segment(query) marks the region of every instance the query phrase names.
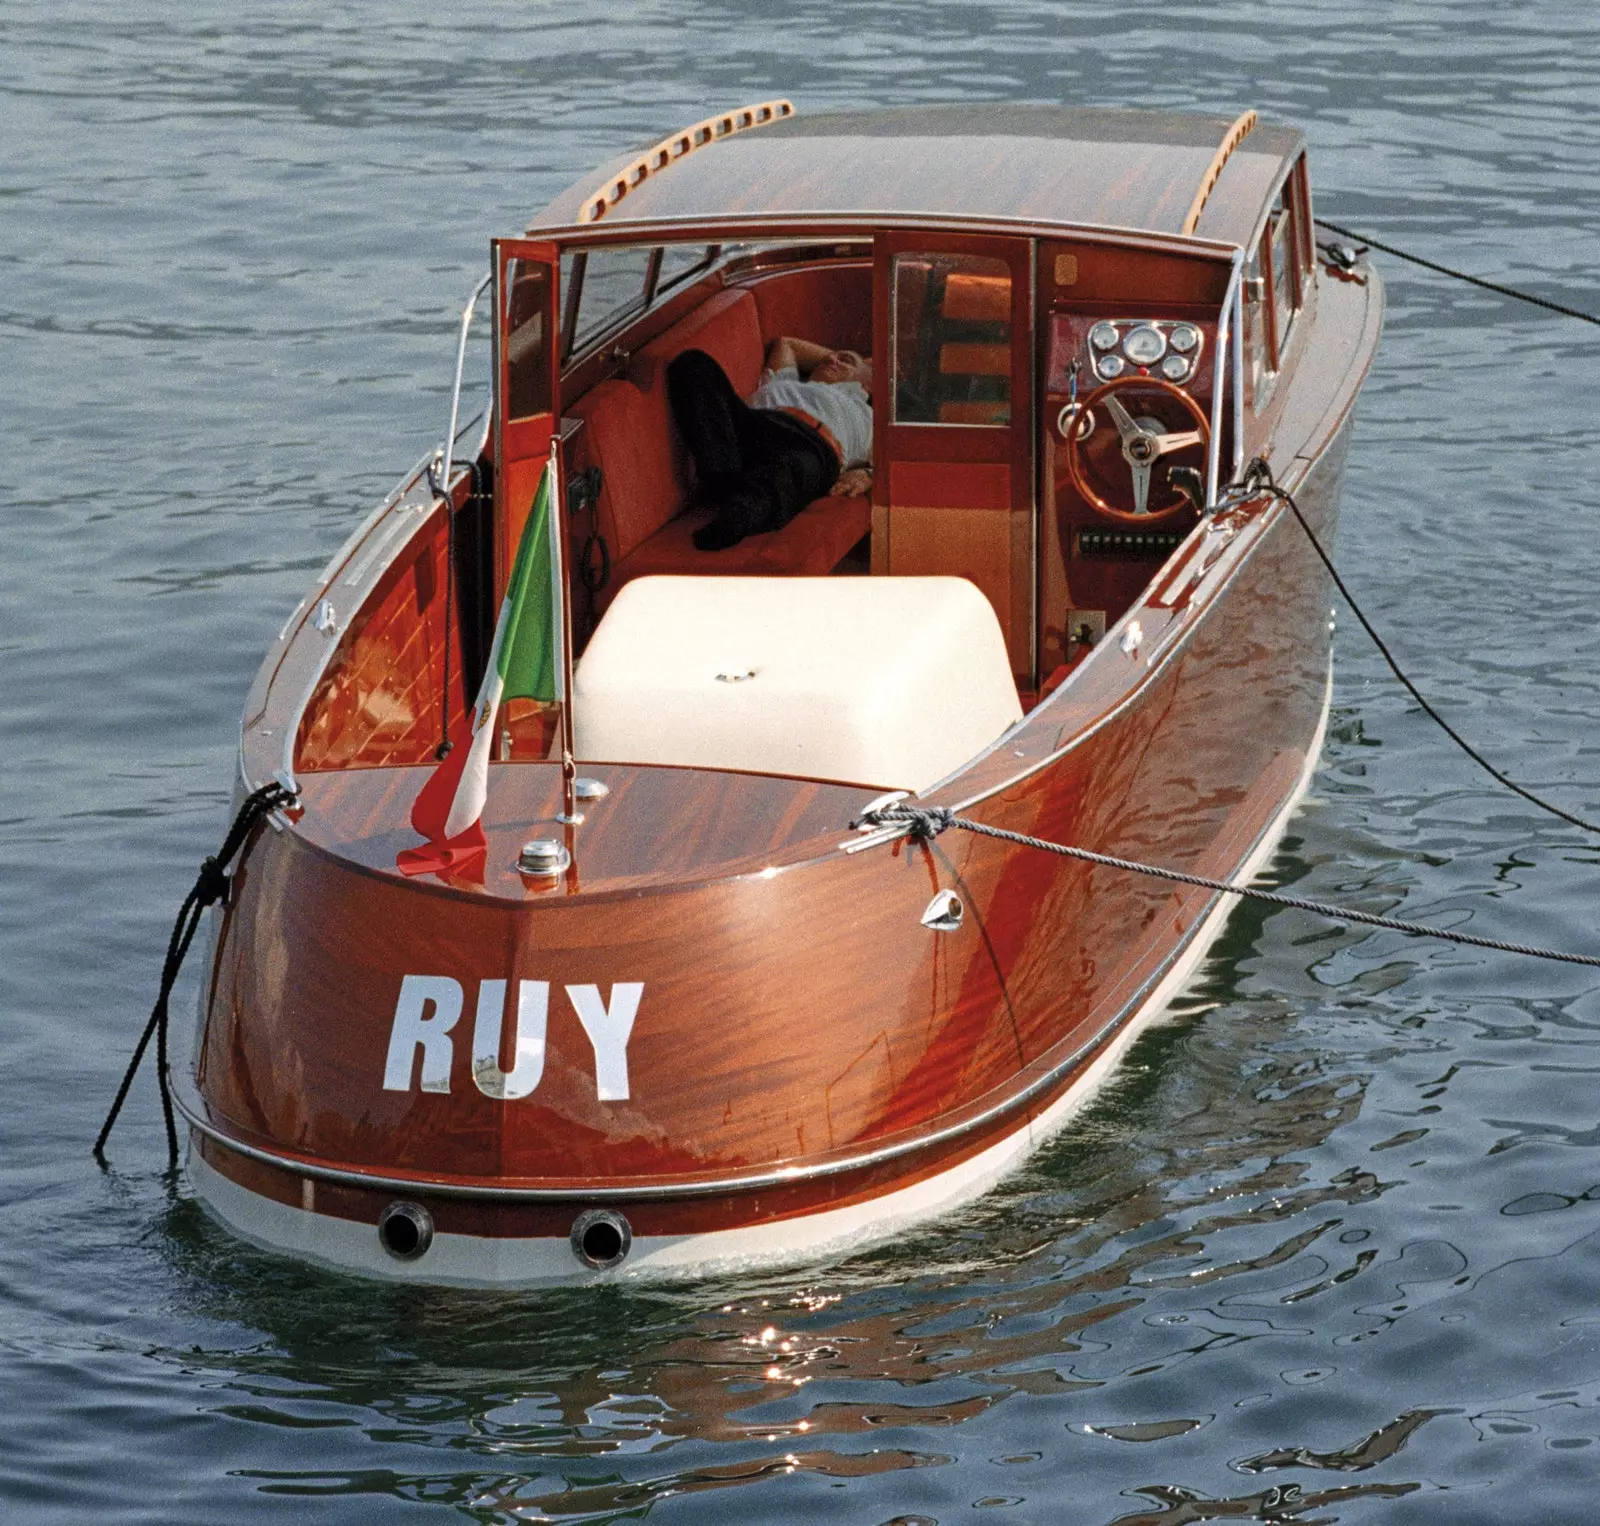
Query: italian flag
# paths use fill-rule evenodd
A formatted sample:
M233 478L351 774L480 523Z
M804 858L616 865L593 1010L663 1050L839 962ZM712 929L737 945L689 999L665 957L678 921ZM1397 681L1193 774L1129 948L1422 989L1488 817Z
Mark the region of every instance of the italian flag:
M563 699L559 519L551 510L553 463L547 466L525 524L495 630L485 674L475 702L447 755L420 791L411 811L411 825L429 844L400 853L396 864L404 874L419 874L462 866L487 848L481 824L498 712L503 700L522 697L549 702Z

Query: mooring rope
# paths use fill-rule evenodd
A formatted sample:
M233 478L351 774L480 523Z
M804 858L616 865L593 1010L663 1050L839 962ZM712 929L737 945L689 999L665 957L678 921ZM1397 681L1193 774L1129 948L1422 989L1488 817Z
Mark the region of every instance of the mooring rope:
M104 1149L153 1034L157 1042L157 1083L162 1105L170 1167L177 1167L179 1149L168 1078L168 1009L171 992L205 909L226 897L229 885L229 866L240 853L255 827L270 813L293 802L296 793L275 782L255 791L245 799L216 856L205 858L194 885L181 906L167 947L158 996L93 1148L93 1155L104 1165Z
M1473 947L1561 963L1600 968L1600 956L1576 953L1464 933L1100 853L1067 844L1060 844L972 820L949 809L897 801L864 813L852 825L856 827L903 827L912 840L927 841L953 828L1102 866L1284 907L1307 911L1325 918ZM1422 709L1467 756L1504 787L1560 819L1591 832L1600 832L1600 826L1548 802L1498 770L1444 719L1408 677L1341 577L1331 558L1292 495L1277 483L1265 458L1257 457L1222 497L1223 506L1265 494L1288 507L1338 589L1392 671Z
M1516 782L1486 759L1432 705L1403 670L1389 648L1361 608L1292 495L1276 483L1265 459L1258 456L1247 468L1242 479L1227 492L1245 497L1266 493L1284 504L1293 514L1345 601L1392 671L1428 717L1436 723L1461 751L1504 787L1552 815L1586 831L1600 833L1599 825L1556 805Z
M1341 236L1419 266L1495 293L1513 298L1581 321L1600 326L1600 317L1503 284L1490 281L1416 255L1343 227L1318 216L1314 223ZM1345 268L1349 268L1347 261L1335 260Z
M914 806L901 800L866 812L851 825L858 827L904 827L907 836L925 842L952 828L1107 867L1270 904L1307 911L1335 921L1357 923L1408 935L1568 964L1600 968L1600 955L1573 953L1464 933L1155 865L1054 842L975 821L946 808Z

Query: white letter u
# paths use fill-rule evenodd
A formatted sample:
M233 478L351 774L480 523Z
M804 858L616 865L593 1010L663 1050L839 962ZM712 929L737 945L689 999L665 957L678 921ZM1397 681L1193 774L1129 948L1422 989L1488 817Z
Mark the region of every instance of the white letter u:
M532 1093L541 1082L545 1061L549 982L519 980L514 1066L508 1074L499 1065L500 1044L507 983L503 980L484 980L480 984L474 1027L472 1073L478 1089L490 1098L504 1101L520 1099Z

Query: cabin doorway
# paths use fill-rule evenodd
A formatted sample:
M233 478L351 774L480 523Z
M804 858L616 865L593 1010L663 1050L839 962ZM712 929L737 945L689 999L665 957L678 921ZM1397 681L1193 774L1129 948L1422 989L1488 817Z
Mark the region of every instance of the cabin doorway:
M1004 631L1013 672L1021 689L1035 688L1035 550L1031 244L1025 239L900 232L878 236L874 252L874 348L883 380L874 399L878 469L874 494L872 571L894 575L957 575L969 578L989 599Z

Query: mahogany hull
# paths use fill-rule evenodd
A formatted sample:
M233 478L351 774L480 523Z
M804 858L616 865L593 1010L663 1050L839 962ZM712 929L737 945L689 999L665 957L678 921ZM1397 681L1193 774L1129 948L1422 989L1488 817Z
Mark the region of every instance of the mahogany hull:
M408 800L416 770L371 770L307 790L305 815L254 842L218 927L196 1047L193 1094L179 1090L193 1130L192 1175L210 1208L245 1236L359 1271L427 1281L495 1282L675 1271L861 1243L982 1191L1077 1108L1199 959L1230 908L1213 895L952 830L925 846L899 841L844 851L870 790L735 778L584 765L612 783L612 796L572 833L575 872L555 891L529 890L510 867L530 821L554 811L554 770L509 763L496 768L487 818L489 870L481 887L407 881L387 867L406 834L372 800ZM1316 759L1329 686L1327 578L1291 517L1264 499L1196 535L1129 614L1145 638L1131 654L1113 637L999 745L926 798L1013 831L1221 877L1254 873L1270 854ZM635 1248L616 1271L593 1273L567 1247L575 1216L600 1204L627 1217ZM1312 522L1331 534L1349 412L1294 486ZM414 1261L387 1255L375 1232L380 1213L399 1197L425 1206L437 1232ZM931 897L949 888L968 912L953 932L922 925ZM678 790L687 808L663 817L661 791ZM370 810L338 802L359 784Z

